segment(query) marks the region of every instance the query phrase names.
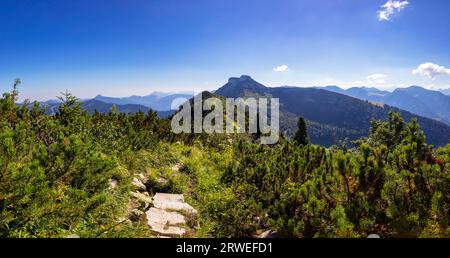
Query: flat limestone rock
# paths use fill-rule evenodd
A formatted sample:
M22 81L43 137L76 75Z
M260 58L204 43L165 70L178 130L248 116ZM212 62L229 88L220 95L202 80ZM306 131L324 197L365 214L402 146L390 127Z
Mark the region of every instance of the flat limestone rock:
M155 208L166 210L182 211L193 214L197 214L197 211L190 205L184 202L184 196L181 194L156 193L154 197L153 198L153 204Z
M152 226L151 231L152 231L157 233L161 235L157 237L159 237L163 236L164 237L181 237L187 232L183 228L175 226L168 226L157 224Z
M152 207L146 212L148 224L151 228L151 230L162 235L169 236L181 236L185 234L185 229L178 226L178 225L182 225L186 223L184 216L176 212L170 212L160 209Z
M160 193L156 193L154 197L155 201L156 200L167 202L184 202L184 198L183 194L178 194Z

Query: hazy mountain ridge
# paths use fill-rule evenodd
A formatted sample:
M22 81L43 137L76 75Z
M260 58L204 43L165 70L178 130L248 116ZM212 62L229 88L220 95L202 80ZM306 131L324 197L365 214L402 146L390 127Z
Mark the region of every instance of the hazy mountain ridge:
M125 113L125 114L141 112L147 113L153 109L142 105L132 104L122 104L124 105L109 103L94 99L89 99L91 100L81 101L82 108L90 113L98 112L101 113L109 113L112 107L115 105L119 113ZM58 109L62 102L54 101L46 102L39 102L40 107L44 109L46 114L52 115L56 113ZM163 118L172 115L175 111L170 110L164 111L152 110L157 113L158 116Z
M366 100L377 101L390 94L392 92L380 90L376 88L372 87L352 87L348 89L345 90L337 86L327 86L325 87L315 87L317 88L335 92L361 99Z
M107 103L122 105L132 104L141 105L150 108L154 110L163 111L167 111L172 109L171 106L172 102L177 99L187 99L191 98L194 94L182 93L171 93L155 92L151 94L144 96L138 96L134 95L129 97L110 97L98 95L93 100L98 100Z
M359 99L373 101L400 108L418 115L437 120L450 125L450 96L448 96L439 91L429 90L419 86L412 86L405 88L398 88L391 92L379 90L375 88L359 87L355 87L345 90L336 86L320 87L326 90L335 92L354 97Z
M438 91L442 92L444 94L450 96L450 88L446 88L448 89L439 89Z

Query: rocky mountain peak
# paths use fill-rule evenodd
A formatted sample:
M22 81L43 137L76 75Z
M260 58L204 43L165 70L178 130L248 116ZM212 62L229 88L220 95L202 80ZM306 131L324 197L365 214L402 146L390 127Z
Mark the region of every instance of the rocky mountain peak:
M229 78L228 83L232 85L236 85L243 82L251 82L255 81L249 76L247 75L243 75L239 77L233 77Z

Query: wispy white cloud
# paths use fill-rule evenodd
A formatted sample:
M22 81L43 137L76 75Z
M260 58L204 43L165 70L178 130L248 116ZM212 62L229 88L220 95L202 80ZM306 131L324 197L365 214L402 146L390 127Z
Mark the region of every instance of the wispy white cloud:
M288 71L288 66L286 65L281 65L276 67L272 70L275 72L284 72Z
M386 81L387 75L378 73L380 74L373 74L366 77L367 83L370 85L376 84L377 85L381 85L386 84Z
M379 21L388 21L390 20L392 15L393 15L397 12L399 12L406 7L409 3L408 1L398 1L390 0L380 7L382 9L377 12Z
M433 80L439 75L450 75L450 69L447 68L430 62L429 62L421 64L417 67L419 68L412 70L413 75L417 75L426 76L431 79Z

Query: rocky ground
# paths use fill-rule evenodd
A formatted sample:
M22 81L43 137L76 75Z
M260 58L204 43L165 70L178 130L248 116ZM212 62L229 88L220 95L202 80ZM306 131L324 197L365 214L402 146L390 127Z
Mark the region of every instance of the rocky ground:
M183 194L162 193L158 192L152 195L147 186L148 180L142 173L132 179L133 191L129 193L131 198L128 210L128 219L132 221L140 219L144 216L151 232L157 237L184 237L193 235L196 227L195 222L197 215L197 210L185 202ZM162 178L158 178L159 183L164 183L166 179ZM176 165L171 169L176 170L180 169L180 165ZM114 183L113 181L110 186L113 187Z

